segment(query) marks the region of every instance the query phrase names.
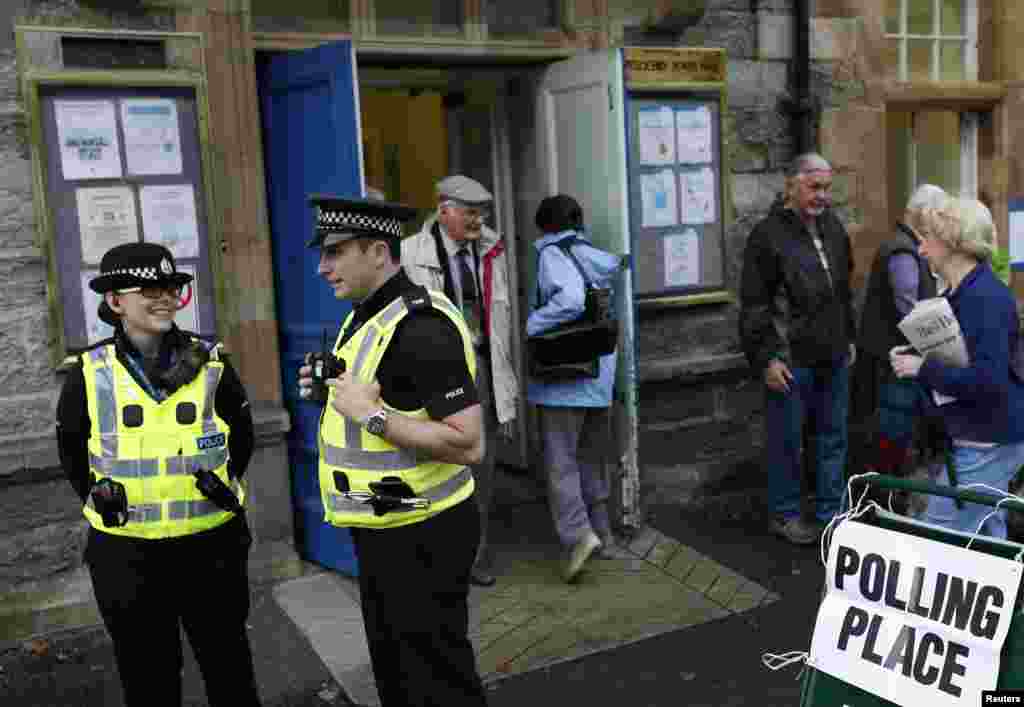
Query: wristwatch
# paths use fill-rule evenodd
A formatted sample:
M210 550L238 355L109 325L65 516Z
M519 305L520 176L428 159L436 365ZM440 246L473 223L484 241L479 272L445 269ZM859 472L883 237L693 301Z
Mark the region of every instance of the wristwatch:
M362 424L366 431L378 437L382 437L385 430L387 419L387 414L386 409L382 408L377 411L365 419Z

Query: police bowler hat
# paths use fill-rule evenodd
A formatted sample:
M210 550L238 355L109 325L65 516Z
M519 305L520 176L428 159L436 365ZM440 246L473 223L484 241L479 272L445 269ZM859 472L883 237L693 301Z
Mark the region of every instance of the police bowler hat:
M193 275L177 271L173 256L167 248L155 243L143 243L137 242L115 246L105 253L100 262L100 275L92 279L89 284L92 290L101 294L115 290L156 285L174 285L180 287L192 281Z
M316 220L313 238L305 244L311 248L321 248L361 237L376 237L386 240L403 238L402 223L412 220L416 214L416 209L404 205L375 199L353 199L321 194L314 194L309 196L309 202L316 210Z

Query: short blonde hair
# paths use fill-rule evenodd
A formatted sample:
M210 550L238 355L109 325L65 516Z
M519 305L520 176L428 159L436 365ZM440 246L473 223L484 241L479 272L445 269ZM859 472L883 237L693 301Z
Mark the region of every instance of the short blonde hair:
M951 198L938 208L924 208L921 214L921 224L925 234L943 242L951 250L974 258L979 261L985 262L990 260L995 249L997 234L991 213L985 205L976 199L964 198Z

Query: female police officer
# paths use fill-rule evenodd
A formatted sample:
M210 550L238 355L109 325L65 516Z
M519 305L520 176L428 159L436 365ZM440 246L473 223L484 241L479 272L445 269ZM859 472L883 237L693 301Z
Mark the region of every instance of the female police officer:
M66 475L80 497L90 526L85 555L100 612L112 639L127 707L182 704L180 626L184 627L203 675L210 705L259 705L245 623L249 610L247 558L251 538L241 505L240 481L253 451L253 425L246 395L237 375L218 350L174 325L182 288L193 276L177 271L170 251L155 243L132 243L114 247L103 256L99 275L89 285L104 297L99 316L114 327L114 336L86 349L68 374L57 407L57 429L61 460Z

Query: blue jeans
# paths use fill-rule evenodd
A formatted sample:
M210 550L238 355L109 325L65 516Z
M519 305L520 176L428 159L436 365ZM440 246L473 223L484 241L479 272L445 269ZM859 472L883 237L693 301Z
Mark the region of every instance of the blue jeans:
M1024 441L985 449L958 446L954 444L953 455L958 486L963 487L975 483L981 483L1005 491L1019 468L1024 464ZM964 502L963 508L957 508L954 499L931 495L923 519L928 522L963 532L974 533L985 516L994 511L994 507ZM1007 538L1006 509L1001 509L986 521L979 534L1002 538ZM949 486L948 474L942 472L936 482L943 486ZM989 489L975 487L970 490L997 495Z
M801 458L802 427L806 415L811 415L815 421L816 487L816 518L826 523L838 512L845 489L845 469L848 445L847 416L849 389L849 370L844 363L834 367L807 368L791 367L793 376L788 393L779 393L767 388L765 409L766 423L765 462L768 472L770 503L776 516L789 520L800 515L802 463Z

